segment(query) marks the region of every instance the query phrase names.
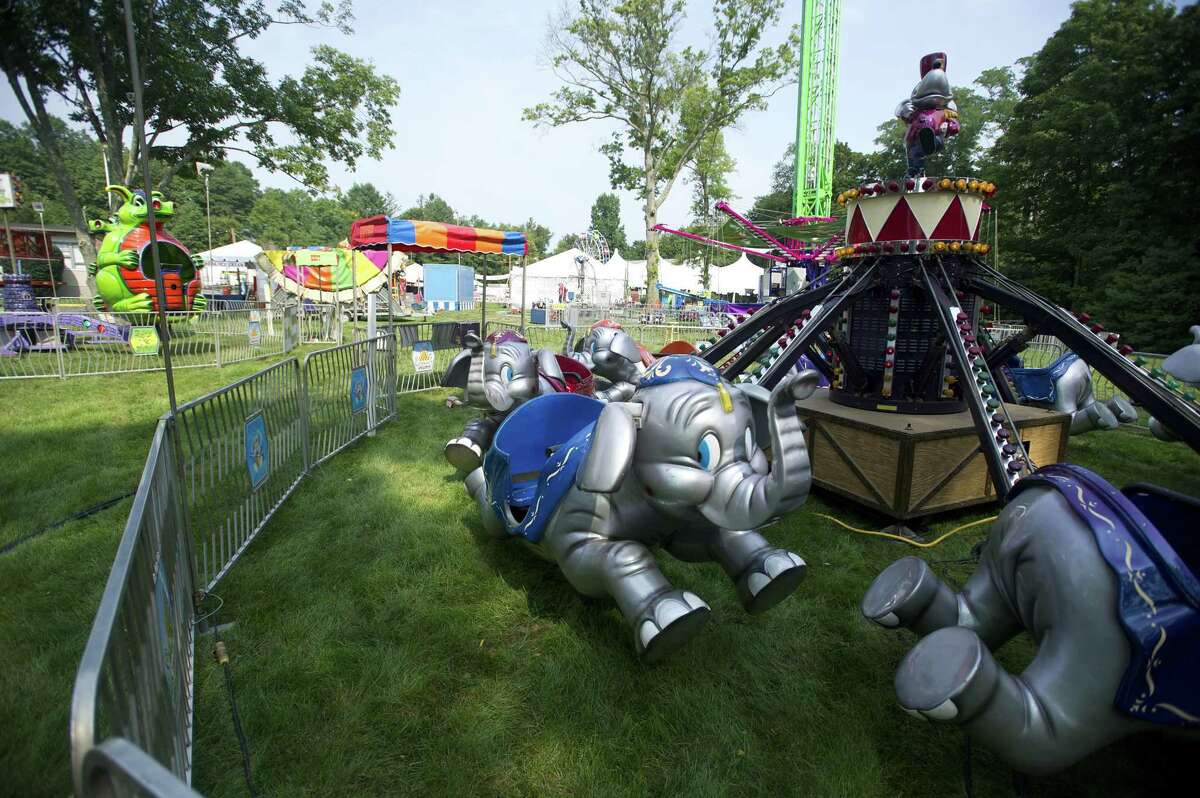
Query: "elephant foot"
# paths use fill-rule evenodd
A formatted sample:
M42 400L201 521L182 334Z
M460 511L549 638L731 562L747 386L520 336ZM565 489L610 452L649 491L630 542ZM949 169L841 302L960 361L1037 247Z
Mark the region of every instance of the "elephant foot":
M918 634L925 634L944 627L957 625L958 619L958 602L953 592L943 584L922 559L910 556L896 561L879 574L864 595L860 607L864 617L885 628L905 627L914 629Z
M460 472L465 474L473 471L481 466L483 453L479 446L468 438L464 436L450 441L444 448L444 454L448 462Z
M655 663L684 646L706 623L710 614L710 609L706 602L693 593L679 590L672 590L657 597L644 612L641 618L635 625L635 645L640 658L646 663Z
M1129 401L1123 397L1119 396L1113 396L1106 404L1109 409L1114 415L1120 423L1130 424L1135 423L1138 419L1138 415L1137 411Z
M901 708L915 717L928 720L963 723L971 719L994 697L1000 669L976 632L964 627L951 626L935 631L922 639L903 659L895 675L895 689Z
M794 592L805 576L807 567L803 559L791 552L781 549L768 549L756 557L737 580L736 588L743 607L749 614L760 614L770 609Z

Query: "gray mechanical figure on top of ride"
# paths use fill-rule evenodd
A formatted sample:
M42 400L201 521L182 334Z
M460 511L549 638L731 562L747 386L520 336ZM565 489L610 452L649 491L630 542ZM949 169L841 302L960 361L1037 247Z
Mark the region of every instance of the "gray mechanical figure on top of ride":
M596 398L602 401L626 401L634 394L637 382L653 359L641 346L616 323L608 320L602 320L593 324L587 335L573 345L575 330L564 322L563 326L569 331L564 345L563 354L573 358L588 367L597 376L607 381L610 385L595 392Z
M1193 338L1193 343L1178 350L1163 361L1161 368L1163 372L1191 389L1200 389L1200 325L1194 325L1188 329ZM1177 440L1176 436L1155 418L1151 418L1149 422L1150 431L1158 439L1169 442Z
M473 331L464 336L464 349L451 362L442 379L442 386L463 388L465 403L485 410L485 415L467 422L462 435L446 444L444 453L448 461L464 475L479 467L496 431L507 414L522 403L544 391L544 381L541 372L562 375L552 353L547 350L532 350L525 338L512 330L500 330L482 341Z
M673 587L659 570L651 548L660 546L684 561L719 563L734 583L743 607L750 613L764 612L794 591L807 567L798 555L772 545L755 530L804 503L810 487L810 466L795 400L810 396L819 378L813 371L790 375L771 392L759 388L756 401L765 402L773 460L770 465L756 438L751 401L744 389L724 381L712 366L692 356L670 356L659 360L641 379L630 401L604 404L578 395L553 395L532 400L507 417L481 467L465 481L489 532L542 543L576 590L591 597L612 596L632 628L637 652L645 661L655 661L686 643L706 622L710 607L696 594Z
M895 671L895 689L901 708L918 718L961 725L967 733L1021 773L1044 773L1062 769L1115 740L1157 724L1200 729L1200 571L1200 542L1195 533L1200 501L1145 484L1118 491L1101 478L1075 465L1048 465L1020 481L990 532L977 568L958 594L939 580L923 559L907 556L885 569L868 589L860 607L865 617L886 628L907 627L922 636ZM1024 629L1038 645L1036 657L1020 676L1009 674L991 653Z

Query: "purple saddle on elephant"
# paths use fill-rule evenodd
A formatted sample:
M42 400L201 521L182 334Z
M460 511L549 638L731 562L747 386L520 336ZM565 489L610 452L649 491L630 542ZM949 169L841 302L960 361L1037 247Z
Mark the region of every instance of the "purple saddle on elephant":
M1131 486L1121 493L1099 476L1077 465L1052 464L1021 480L1012 495L1034 485L1051 486L1063 496L1073 511L1091 528L1101 554L1117 578L1119 602L1116 612L1130 642L1130 662L1113 701L1115 708L1135 718L1166 725L1200 727L1200 683L1196 669L1200 659L1200 539L1195 522L1200 513L1200 502L1155 486Z

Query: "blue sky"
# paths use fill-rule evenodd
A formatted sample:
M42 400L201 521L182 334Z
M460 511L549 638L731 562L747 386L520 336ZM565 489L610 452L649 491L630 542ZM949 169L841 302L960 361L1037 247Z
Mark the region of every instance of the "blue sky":
M532 216L559 235L586 229L590 205L598 193L608 190L608 164L596 147L608 139L609 128L600 122L542 131L521 120L521 109L547 98L558 84L544 62L544 41L549 19L562 0L489 0L394 4L389 12L361 0L354 5L357 21L353 35L287 26L248 44L248 52L265 63L273 75L301 73L310 47L323 42L370 60L401 84L401 97L394 114L395 147L377 160L360 162L354 173L336 165L331 172L338 186L369 180L408 206L422 193L438 193L460 213L517 222ZM837 136L859 150L871 150L876 127L916 83L920 55L937 49L948 52L951 81L966 84L988 67L1009 64L1036 51L1069 15L1069 0L940 0L918 4L888 0L844 0ZM746 115L735 130L726 131L727 147L737 162L734 207L745 207L768 187L771 169L795 134L796 92L792 86L775 95L767 110ZM709 3L691 3L684 38L702 43L709 27ZM659 218L668 224L687 221L688 187L678 183ZM639 202L630 192L621 192L622 216L631 239L642 238ZM0 117L16 122L25 121L6 83L0 91ZM259 172L259 179L266 186L293 187L290 178ZM800 22L801 1L787 2L784 23Z

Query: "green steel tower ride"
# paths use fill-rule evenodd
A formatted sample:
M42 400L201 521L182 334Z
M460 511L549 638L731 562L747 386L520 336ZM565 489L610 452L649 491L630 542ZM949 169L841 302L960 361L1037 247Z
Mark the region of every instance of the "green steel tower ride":
M795 188L793 196L793 213L798 217L831 215L832 187L840 33L841 0L804 0L802 15L803 50L800 76L795 155Z

